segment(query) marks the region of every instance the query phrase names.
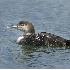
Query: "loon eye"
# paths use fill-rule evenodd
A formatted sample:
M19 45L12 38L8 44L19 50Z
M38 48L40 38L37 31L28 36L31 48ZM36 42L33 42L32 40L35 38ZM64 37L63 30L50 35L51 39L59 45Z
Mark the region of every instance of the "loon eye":
M21 25L24 26L24 24Z
M28 24L22 24L22 26L26 26Z

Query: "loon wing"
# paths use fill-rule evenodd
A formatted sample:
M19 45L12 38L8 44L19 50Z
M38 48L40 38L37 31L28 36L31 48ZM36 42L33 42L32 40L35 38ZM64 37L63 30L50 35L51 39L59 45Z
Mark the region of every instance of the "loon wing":
M67 40L59 36L54 35L54 34L43 32L41 32L41 33L29 35L23 35L24 38L20 41L21 46L22 45L26 44L24 45L28 45L41 46L70 46L70 40Z

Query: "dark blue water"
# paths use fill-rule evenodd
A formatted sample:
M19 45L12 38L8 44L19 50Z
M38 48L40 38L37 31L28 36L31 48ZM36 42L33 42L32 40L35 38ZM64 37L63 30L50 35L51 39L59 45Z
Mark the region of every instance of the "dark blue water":
M24 33L21 33L23 32L18 31L15 29L7 29L7 26L12 24L16 24L20 21L22 20L26 20L32 22L35 27L36 31L36 33L43 31L49 32L62 37L66 39L70 39L70 0L0 0L0 68L13 68L11 69L16 68L35 68L35 69L39 68L43 69L41 68L70 68L70 49L66 49L65 47L59 48L61 47L49 47L37 46L39 47L31 46L21 46L16 43L17 38Z

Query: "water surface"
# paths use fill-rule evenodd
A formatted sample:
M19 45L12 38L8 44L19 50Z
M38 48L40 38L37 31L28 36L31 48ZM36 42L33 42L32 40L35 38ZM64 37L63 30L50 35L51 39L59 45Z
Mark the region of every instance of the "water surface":
M64 69L70 68L70 49L66 49L65 47L51 47L35 46L37 47L33 46L21 46L16 43L17 38L23 34L23 33L15 29L7 29L6 27L9 25L16 24L20 21L22 20L26 20L32 22L35 27L36 31L36 33L44 31L55 34L56 35L60 36L66 39L70 39L70 0L0 0L0 68L12 68L10 69L17 68L29 68L27 69L31 68L32 70L32 68L36 69L41 68L39 69L46 68L66 68Z

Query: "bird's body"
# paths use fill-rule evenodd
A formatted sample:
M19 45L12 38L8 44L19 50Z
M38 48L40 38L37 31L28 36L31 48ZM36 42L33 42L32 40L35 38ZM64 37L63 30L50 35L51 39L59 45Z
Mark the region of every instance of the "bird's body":
M20 37L17 39L17 43L21 45L28 45L41 46L70 46L70 40L67 40L63 38L50 33L43 32L36 34L35 35L35 30L33 24L31 22L25 21L20 21L17 25L13 26L10 27L14 28L18 28L16 29L20 30L24 32L24 35Z

